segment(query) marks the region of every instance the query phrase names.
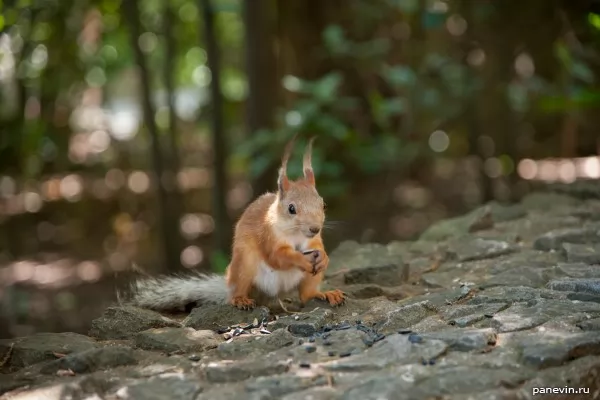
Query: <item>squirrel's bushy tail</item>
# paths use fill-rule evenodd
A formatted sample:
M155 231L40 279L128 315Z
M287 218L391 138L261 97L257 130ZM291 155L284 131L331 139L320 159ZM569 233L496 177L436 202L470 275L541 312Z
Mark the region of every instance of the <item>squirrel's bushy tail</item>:
M226 302L228 297L228 290L226 284L225 277L218 275L207 275L198 273L187 276L175 276L153 277L136 280L132 285L128 303L137 307L160 311L177 309L195 302L203 304L222 304Z

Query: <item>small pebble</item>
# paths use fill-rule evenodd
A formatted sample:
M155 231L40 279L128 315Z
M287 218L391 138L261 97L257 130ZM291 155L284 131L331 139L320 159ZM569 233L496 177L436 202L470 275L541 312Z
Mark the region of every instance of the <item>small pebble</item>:
M300 339L298 344L300 345L304 344L304 340L302 339Z
M468 322L463 319L456 321L455 322L455 326L462 328L466 327Z
M495 316L492 314L484 314L484 317L488 318L492 318Z
M324 346L331 346L332 344L332 342L327 340L326 339L323 343Z
M326 333L322 335L322 337L324 340L329 338L331 335L331 333Z
M422 365L428 365L428 364L427 360L423 359L422 360Z
M435 359L430 359L429 361L429 365L435 365L436 361Z
M316 351L318 349L314 346L306 346L305 348L307 353L312 353Z
M310 363L304 362L300 363L299 366L300 368L304 368L307 369L311 367Z
M261 330L260 328L260 333L263 334L271 334L271 332L264 328L262 328Z
M345 322L339 325L338 325L336 329L339 330L346 330L351 328L352 327L349 323Z
M356 324L359 325L363 324L362 323L362 321L360 320L356 320Z
M363 325L359 325L355 328L357 328L357 330L359 330L363 332L368 333L370 332L370 328L367 327Z
M233 336L238 336L244 333L244 330L240 328L236 328L234 332L233 331Z
M408 337L408 340L412 343L421 343L423 340L424 339L420 336L416 334L411 333Z
M323 331L326 332L328 332L332 330L333 329L331 325L326 325L323 327Z
M194 361L195 362L200 361L201 357L195 354L188 356L188 358L190 361Z
M309 340L310 343L314 343L316 339L314 338L316 337L310 337Z
M347 357L352 355L352 352L348 352L350 351L341 353L340 354L339 356L342 357Z
M401 329L397 332L400 334L408 334L412 333L412 330L408 329Z
M335 351L329 351L328 354L328 356L332 357L336 355Z
M220 327L217 331L218 334L223 334L230 331L232 329L229 327Z
M295 315L294 318L294 320L298 321L299 320L299 316Z
M366 346L370 347L374 344L374 340L369 338L363 338L363 342Z
M386 336L382 334L379 334L379 333L375 335L373 339L374 342L377 342L384 339Z

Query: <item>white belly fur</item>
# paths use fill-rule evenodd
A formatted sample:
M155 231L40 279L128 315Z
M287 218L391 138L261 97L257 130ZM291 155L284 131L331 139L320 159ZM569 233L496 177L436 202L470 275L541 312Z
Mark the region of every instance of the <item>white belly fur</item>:
M304 275L303 271L295 268L293 269L283 271L274 269L262 261L259 266L258 273L255 278L254 283L260 290L271 297L275 297L279 295L290 291L297 288Z
M287 270L275 270L263 261L259 266L258 273L254 279L254 283L261 291L270 296L273 297L286 293L297 288L304 276L304 272L298 268L294 268ZM308 241L304 236L293 237L290 243L294 248L301 251L306 250L306 246Z

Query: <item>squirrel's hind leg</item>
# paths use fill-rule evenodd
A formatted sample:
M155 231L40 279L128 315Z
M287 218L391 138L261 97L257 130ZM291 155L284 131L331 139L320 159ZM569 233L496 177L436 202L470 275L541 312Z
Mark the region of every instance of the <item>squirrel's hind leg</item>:
M337 289L334 290L321 292L319 288L324 276L324 272L320 272L315 275L306 275L299 285L299 296L302 303L305 304L310 300L314 298L327 301L330 305L335 306L343 304L345 301L345 295L341 290Z
M227 284L231 291L230 304L241 309L253 309L256 305L256 300L249 298L253 288L253 282L258 266L258 262L248 256L253 252L244 252L239 249L234 249L232 258L227 273Z

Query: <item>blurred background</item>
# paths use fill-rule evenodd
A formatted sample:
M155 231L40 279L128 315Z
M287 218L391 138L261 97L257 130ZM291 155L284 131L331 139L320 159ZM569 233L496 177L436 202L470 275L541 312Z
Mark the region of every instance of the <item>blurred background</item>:
M600 179L599 140L600 2L589 0L326 0L0 0L0 338L44 331L86 332L90 324L114 298L116 287L132 270L152 274L180 272L190 268L222 272L227 265L233 224L248 203L263 192L275 189L276 173L283 146L296 133L301 134L288 172L291 178L299 176L302 149L310 135L317 135L313 159L319 190L325 199L334 228L325 232L326 244L331 251L340 241L379 242L414 239L433 222L463 213L491 200L511 203L542 183Z

